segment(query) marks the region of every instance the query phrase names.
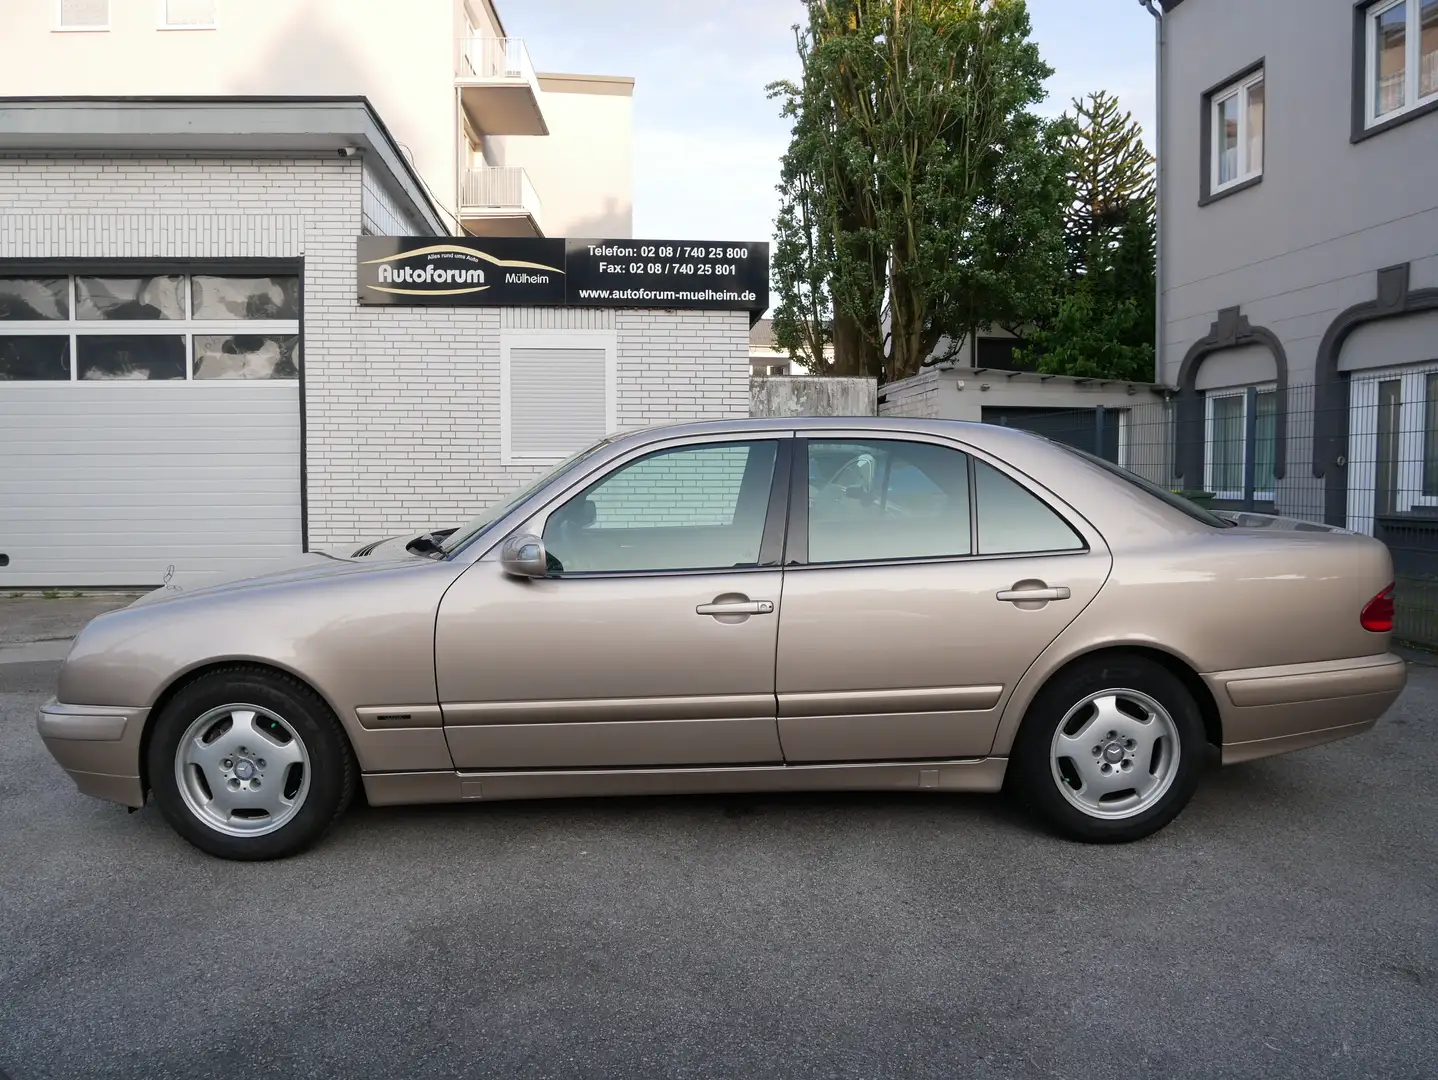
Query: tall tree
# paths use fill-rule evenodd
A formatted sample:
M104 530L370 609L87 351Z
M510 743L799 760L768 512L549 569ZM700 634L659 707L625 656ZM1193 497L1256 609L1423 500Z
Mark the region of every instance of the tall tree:
M1069 204L1065 219L1067 282L1055 305L1055 315L1031 336L1022 354L1047 373L1143 380L1153 379L1155 318L1155 211L1153 158L1143 144L1141 127L1113 96L1101 91L1073 101L1073 115L1064 147L1069 161Z
M1062 128L1033 116L1028 109L1043 97L1042 81L1051 73L1032 44L1025 0L808 0L808 22L795 30L803 77L769 87L793 122L792 142L782 164L775 264L775 338L816 370L893 379L915 373L944 336L956 341L973 326L1020 317L1029 293L1063 270L1063 158L1057 151ZM828 363L822 348L832 342L835 355Z

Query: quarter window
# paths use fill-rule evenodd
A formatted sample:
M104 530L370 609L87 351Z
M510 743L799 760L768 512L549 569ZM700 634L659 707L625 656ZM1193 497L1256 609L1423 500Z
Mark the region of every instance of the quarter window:
M1068 551L1083 548L1083 542L1068 524L1031 492L984 462L975 462L975 494L979 555L989 555Z
M299 277L145 274L106 276L76 274L72 276L0 277L0 382L248 380L295 379L299 377Z
M1371 6L1365 17L1366 49L1365 91L1367 125L1377 124L1438 100L1438 0L1396 0Z
M1262 176L1264 162L1265 92L1265 75L1261 69L1211 94L1209 108L1211 162L1207 181L1210 195L1214 195Z
M726 570L758 566L777 454L775 441L692 446L657 452L617 469L549 514L542 536L556 572L650 572L684 570Z

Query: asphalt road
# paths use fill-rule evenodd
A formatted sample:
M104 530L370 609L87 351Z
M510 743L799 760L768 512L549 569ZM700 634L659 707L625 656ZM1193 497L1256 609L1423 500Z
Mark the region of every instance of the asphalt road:
M1213 774L1180 820L1149 841L1116 849L1071 845L1038 833L1000 798L866 796L699 798L357 810L313 853L289 862L245 866L209 859L180 842L151 807L134 815L76 794L33 733L33 709L52 689L56 663L0 665L0 1069L16 1080L62 1077L854 1077L1412 1077L1438 1077L1438 669L1416 667L1406 696L1376 731L1357 740Z

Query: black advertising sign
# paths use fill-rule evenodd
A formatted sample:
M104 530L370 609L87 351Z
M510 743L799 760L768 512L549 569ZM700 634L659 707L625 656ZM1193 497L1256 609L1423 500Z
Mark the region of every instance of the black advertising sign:
M357 250L358 301L364 305L415 306L552 306L661 308L763 312L769 304L769 247L768 243L532 238L360 237Z

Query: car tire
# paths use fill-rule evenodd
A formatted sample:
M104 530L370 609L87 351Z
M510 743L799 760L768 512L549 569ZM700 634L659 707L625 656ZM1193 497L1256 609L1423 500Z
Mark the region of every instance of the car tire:
M318 841L350 803L357 787L358 769L350 744L332 710L312 689L290 676L237 666L210 673L181 688L155 721L146 758L149 782L157 805L171 826L195 847L218 857L239 860L265 860L292 856Z
M1194 697L1179 677L1158 663L1139 656L1117 654L1077 665L1052 679L1032 701L1016 740L1009 767L1013 790L1040 820L1064 837L1088 843L1130 842L1149 836L1171 822L1191 799L1203 770L1207 741L1202 717Z

